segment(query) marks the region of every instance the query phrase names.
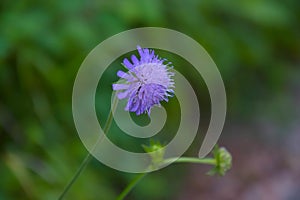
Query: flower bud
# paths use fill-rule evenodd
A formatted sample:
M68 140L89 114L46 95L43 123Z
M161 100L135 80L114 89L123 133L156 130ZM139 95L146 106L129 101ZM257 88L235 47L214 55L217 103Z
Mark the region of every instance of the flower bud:
M143 145L144 150L148 153L152 160L152 164L155 166L159 164L163 161L164 157L165 150L159 141L157 141L151 140L149 146Z
M216 161L216 164L214 168L208 172L209 175L213 175L217 174L222 176L231 168L232 164L232 157L230 153L223 147L220 148L216 146L213 151L213 154Z

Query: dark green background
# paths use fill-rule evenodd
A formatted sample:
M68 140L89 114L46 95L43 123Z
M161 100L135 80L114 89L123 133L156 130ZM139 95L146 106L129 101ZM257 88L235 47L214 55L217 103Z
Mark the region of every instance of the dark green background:
M226 146L233 155L233 169L224 178L208 177L204 175L207 168L186 164L171 166L146 177L130 195L129 199L246 199L248 192L253 195L251 188L258 188L258 199L262 199L266 186L265 182L281 180L280 175L284 172L291 184L279 186L287 191L281 199L300 199L300 194L295 192L299 186L294 178L300 165L295 159L299 154L299 116L300 88L299 84L300 44L300 2L296 0L277 1L273 0L245 0L241 1L207 0L200 1L192 0L92 1L17 1L3 0L0 4L0 145L1 151L0 178L0 199L56 199L87 153L76 132L72 117L71 100L73 83L78 69L85 56L100 42L113 35L125 30L138 27L151 26L170 28L184 33L198 41L207 50L218 66L224 80L228 99L228 111L227 120L220 143ZM106 167L94 159L71 189L66 199L113 199L133 177L133 175L119 172ZM203 119L203 128L209 118L209 99L204 82L191 71L182 71L195 87L204 112ZM108 73L103 94L109 96L111 83L116 80L115 71L123 67L115 62ZM186 65L185 61L171 54L158 51L174 63L175 67L179 69ZM106 104L96 105L100 122L108 108ZM196 156L200 142L196 142L186 155ZM112 129L112 137L124 143L115 126ZM265 195L270 199L275 199L270 195L280 191L270 184L273 189ZM172 105L168 105L171 113L177 105L175 98ZM222 193L224 186L231 194Z

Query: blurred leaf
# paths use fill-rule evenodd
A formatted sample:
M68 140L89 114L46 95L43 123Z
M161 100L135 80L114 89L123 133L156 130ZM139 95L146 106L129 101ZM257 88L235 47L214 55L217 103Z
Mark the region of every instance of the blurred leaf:
M6 154L4 160L6 164L11 170L14 174L18 180L24 192L29 199L34 199L38 196L36 191L35 186L32 179L31 178L30 174L25 166L23 162L16 154L10 152Z

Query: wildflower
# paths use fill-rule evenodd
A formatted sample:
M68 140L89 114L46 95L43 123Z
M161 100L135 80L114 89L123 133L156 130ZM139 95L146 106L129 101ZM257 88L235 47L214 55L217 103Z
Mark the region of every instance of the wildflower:
M169 71L171 63L165 64L166 59L162 59L155 55L153 50L148 49L137 46L137 49L140 56L140 60L134 55L131 56L131 63L126 57L123 61L123 65L129 70L126 74L124 71L118 71L116 74L126 82L123 84L113 84L113 90L122 90L117 95L118 99L123 99L127 98L128 100L127 104L125 108L126 111L135 112L137 116L144 113L148 113L150 116L151 108L156 105L159 106L161 101L168 101L168 97L173 96L171 95L175 92L170 88L174 88L174 81L171 77L175 74Z

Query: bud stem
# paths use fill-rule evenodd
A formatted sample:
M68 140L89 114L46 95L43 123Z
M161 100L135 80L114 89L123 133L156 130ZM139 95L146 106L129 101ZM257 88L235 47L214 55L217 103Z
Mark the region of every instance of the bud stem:
M162 161L162 164L177 163L198 163L212 165L216 165L217 163L215 159L213 158L204 158L202 159L194 157L182 157L178 158L169 158ZM123 200L129 193L139 182L142 178L146 176L149 173L144 173L137 175L127 186L120 194L117 198L116 200Z
M169 158L164 160L163 163L166 164L171 163L169 162L180 163L196 163L212 165L216 165L216 160L213 158L204 158L202 159L194 157L182 157L178 158Z

